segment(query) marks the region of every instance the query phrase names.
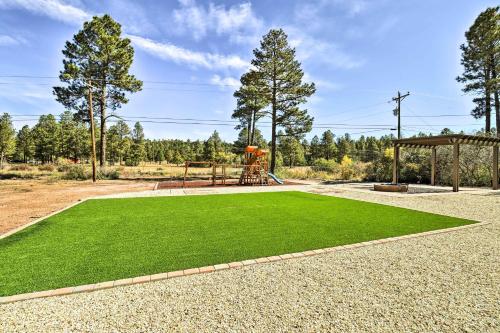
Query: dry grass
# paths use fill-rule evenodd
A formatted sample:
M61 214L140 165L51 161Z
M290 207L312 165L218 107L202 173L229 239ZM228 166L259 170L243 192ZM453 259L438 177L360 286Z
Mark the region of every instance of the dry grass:
M343 180L360 181L364 179L365 175L364 170L360 167L359 169L354 167L352 169L344 170L341 169L333 171L334 170L328 170L316 167L307 166L291 167L281 167L277 172L277 176L284 179L320 180L326 181L337 180Z
M0 179L49 179L53 180L64 179L69 169L73 167L82 167L88 175L91 171L91 166L88 164L39 165L41 166L22 164L11 164L0 171ZM136 179L175 178L183 178L185 170L184 165L161 164L151 163L144 163L138 166L126 166L112 165L104 167L105 173L110 173L117 171L120 179ZM206 167L190 166L188 172L188 176L195 177L212 176L212 168ZM241 172L241 168L231 168L227 167L225 172L231 176L238 177Z

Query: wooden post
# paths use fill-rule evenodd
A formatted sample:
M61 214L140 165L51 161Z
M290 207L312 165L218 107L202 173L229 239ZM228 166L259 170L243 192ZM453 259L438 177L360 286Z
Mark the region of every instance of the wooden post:
M212 185L215 186L216 184L216 167L217 167L215 163L213 163L212 168Z
M189 163L189 161L185 161L185 169L183 181L183 187L185 187L186 179L188 171Z
M436 180L436 166L437 154L436 147L433 147L431 151L431 185L434 186L435 186Z
M400 150L398 146L396 144L394 147L393 172L393 176L392 183L397 184L399 181L399 152Z
M453 145L453 170L452 174L453 192L458 192L459 190L459 144L460 143L456 142Z
M493 170L492 175L493 177L492 182L492 186L493 190L495 190L499 189L499 162L498 164L499 156L499 147L497 146L493 146Z
M95 130L94 122L93 107L92 84L91 80L88 80L88 105L90 125L91 137L92 168L92 180L94 184L96 181L96 153Z

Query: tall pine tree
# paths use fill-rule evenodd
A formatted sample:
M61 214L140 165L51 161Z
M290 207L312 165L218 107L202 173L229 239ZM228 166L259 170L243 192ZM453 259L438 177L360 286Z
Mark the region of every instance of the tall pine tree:
M499 7L494 7L486 10L479 15L473 24L465 34L466 42L460 46L462 53L462 57L461 62L464 68L463 74L457 78L457 81L464 83L463 91L466 93L471 93L477 96L473 100L476 106L471 113L475 118L480 118L485 117L485 128L486 132L491 132L491 126L492 94L493 96L493 103L495 107L497 134L500 138L500 106L499 95L500 79L499 75L500 69L500 20Z
M142 90L142 82L128 73L133 61L134 51L130 39L122 37L121 25L115 21L107 14L100 17L96 16L89 22L85 22L82 29L74 36L72 41L67 41L63 52L64 58L63 62L64 68L60 73L60 80L68 85L60 87L54 87L54 93L57 101L66 107L77 111L81 118L86 119L88 114L87 95L88 84L91 83L95 91L95 100L94 110L100 122L100 166L105 165L106 157L106 122L110 117L114 116L113 112L129 101L125 94ZM106 113L109 108L111 114Z
M264 36L259 48L254 50L254 58L252 64L259 77L259 81L264 86L266 93L266 97L270 105L271 109L268 113L272 120L271 139L271 160L270 171L274 173L276 164L277 132L278 127L285 129L287 135L296 136L310 131L312 126L313 118L308 114L307 109L301 109L300 107L315 91L315 87L314 83L304 83L303 80L304 73L301 68L301 64L295 59L295 49L288 44L287 36L282 29L272 29Z
M237 99L237 105L236 109L233 113L232 118L239 119L241 124L236 128L239 129L246 128L247 134L247 140L246 145L255 145L256 127L257 121L265 115L262 110L268 105L269 95L266 87L259 77L259 73L252 70L242 75L240 81L242 86L233 94Z

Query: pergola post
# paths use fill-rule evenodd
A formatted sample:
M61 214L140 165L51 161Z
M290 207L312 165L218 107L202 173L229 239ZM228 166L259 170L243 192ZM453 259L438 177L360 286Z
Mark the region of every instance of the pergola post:
M453 169L452 174L453 192L458 192L459 190L459 144L458 142L454 142L453 147Z
M436 147L433 147L431 150L431 185L434 186L435 186L436 180L436 166L437 154Z
M394 149L393 168L393 177L392 182L393 184L397 184L399 181L399 154L400 148L396 145L394 145Z
M493 170L492 175L493 177L492 182L492 186L493 190L497 190L499 187L499 166L498 162L499 158L499 147L500 146L497 145L493 146Z

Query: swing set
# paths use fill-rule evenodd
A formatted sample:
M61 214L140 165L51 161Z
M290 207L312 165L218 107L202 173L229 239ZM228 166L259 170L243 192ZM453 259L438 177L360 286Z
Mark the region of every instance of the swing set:
M235 169L240 170L239 174L238 185L269 185L268 158L267 160L268 150L264 149L260 149L256 146L247 146L244 151L244 164L229 164L219 163L212 161L185 161L183 184L186 188L186 184L189 179L189 171L190 167L199 168L204 166L210 170L209 179L212 183L213 186L220 185L228 185L228 180L235 179L231 177L231 171ZM196 175L199 177L208 176L199 173ZM282 183L279 179L275 179L278 183Z

